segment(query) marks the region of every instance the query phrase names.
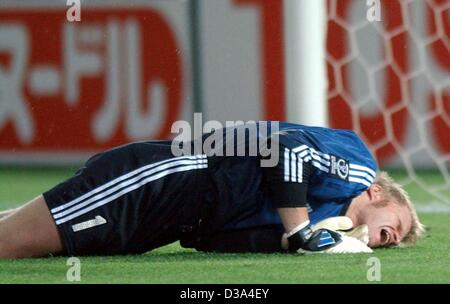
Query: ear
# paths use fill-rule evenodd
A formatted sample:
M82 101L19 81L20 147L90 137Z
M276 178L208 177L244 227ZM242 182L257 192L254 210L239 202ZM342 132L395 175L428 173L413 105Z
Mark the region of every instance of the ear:
M376 184L372 184L368 189L367 191L368 195L371 200L375 200L377 201L381 199L382 197L382 189L380 185Z

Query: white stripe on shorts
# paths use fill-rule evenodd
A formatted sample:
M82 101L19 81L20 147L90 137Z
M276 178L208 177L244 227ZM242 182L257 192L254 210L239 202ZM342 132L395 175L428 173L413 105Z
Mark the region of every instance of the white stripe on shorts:
M51 210L57 225L61 224L88 212L140 187L150 182L173 173L206 168L208 167L206 155L199 155L195 156L190 156L178 157L162 161L139 168L115 179L87 193L72 201Z

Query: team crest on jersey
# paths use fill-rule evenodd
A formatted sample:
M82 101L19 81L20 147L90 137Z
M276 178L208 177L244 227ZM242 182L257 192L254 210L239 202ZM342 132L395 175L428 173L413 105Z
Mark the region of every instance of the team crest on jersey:
M331 163L330 174L343 180L347 180L348 179L349 171L349 162L346 160L333 155L331 155Z

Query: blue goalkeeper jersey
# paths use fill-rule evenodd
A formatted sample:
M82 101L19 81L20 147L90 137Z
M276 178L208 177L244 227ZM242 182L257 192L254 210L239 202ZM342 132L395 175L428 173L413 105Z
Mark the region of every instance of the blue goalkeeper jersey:
M265 127L263 132L259 131L258 140L267 140L277 147L277 165L272 167L261 167L261 159L269 158L265 155L233 157L225 156L209 156L209 163L214 192L211 199L218 206L211 220L212 226L221 231L252 228L270 225L281 225L281 220L276 209L282 207L294 207L300 204L307 207L311 223L316 223L323 219L344 214L351 200L367 189L375 180L376 162L365 144L353 131L307 126L280 122L278 128ZM235 132L239 128L225 129L224 133ZM255 145L250 141L245 139L245 145ZM257 129L261 127L264 122L258 122ZM274 139L275 133L279 137Z

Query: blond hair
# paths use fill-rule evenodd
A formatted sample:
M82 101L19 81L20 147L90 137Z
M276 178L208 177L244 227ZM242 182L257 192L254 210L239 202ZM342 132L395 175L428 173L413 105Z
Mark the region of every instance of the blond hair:
M408 194L401 185L397 183L391 178L387 172L381 171L377 172L377 176L374 182L379 185L382 189L385 198L396 203L401 206L405 206L408 208L411 218L411 227L410 229L401 242L401 245L414 245L419 238L423 235L425 231L425 227L419 220L417 213L413 204L410 199Z

